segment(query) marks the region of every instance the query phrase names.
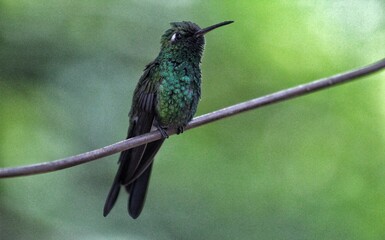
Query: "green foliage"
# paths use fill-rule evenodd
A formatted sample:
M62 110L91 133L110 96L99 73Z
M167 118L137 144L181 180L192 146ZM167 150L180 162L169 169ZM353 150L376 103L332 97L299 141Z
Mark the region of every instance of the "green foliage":
M275 105L208 125L169 139L157 156L146 206L140 218L135 221L128 217L126 210L126 196L122 195L117 205L107 218L102 218L102 207L117 167L117 156L61 171L42 175L0 180L0 239L272 239L382 239L385 234L385 180L384 73L356 82ZM288 1L89 1L0 0L0 167L37 163L65 157L106 145L125 138L128 122L127 115L133 91L145 65L157 56L160 37L172 21L191 20L202 27L226 20L235 20L235 24L206 35L207 43L202 65L203 71L202 99L198 108L200 114L278 90L348 70L384 57L385 20L383 16L383 1Z

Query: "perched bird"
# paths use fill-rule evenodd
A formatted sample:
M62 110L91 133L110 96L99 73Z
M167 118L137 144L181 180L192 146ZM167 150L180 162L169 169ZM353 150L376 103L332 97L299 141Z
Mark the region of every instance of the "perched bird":
M106 201L103 215L107 216L117 199L122 184L129 194L128 209L129 215L135 219L140 215L144 205L154 157L164 141L168 136L165 130L169 128L177 129L177 134L182 133L183 129L195 114L201 93L201 73L200 64L205 42L204 35L214 29L231 23L234 21L227 21L202 29L195 23L185 21L171 23L171 28L166 31L161 38L161 49L157 58L146 66L134 92L129 118L128 138L140 135L149 132L153 129L158 129L162 135L162 139L122 152L119 159L119 167Z

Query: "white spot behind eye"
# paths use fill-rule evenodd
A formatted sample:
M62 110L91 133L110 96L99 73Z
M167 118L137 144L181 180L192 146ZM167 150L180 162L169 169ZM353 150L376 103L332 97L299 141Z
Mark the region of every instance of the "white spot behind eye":
M171 38L171 40L173 43L176 39L176 37L177 33L174 33Z

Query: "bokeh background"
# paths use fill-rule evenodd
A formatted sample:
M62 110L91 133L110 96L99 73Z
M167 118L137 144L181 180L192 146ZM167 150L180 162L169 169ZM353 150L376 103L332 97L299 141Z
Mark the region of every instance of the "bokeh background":
M117 155L69 169L41 175L0 180L0 239L385 239L385 74L381 73L341 86L243 114L171 137L157 156L145 209L139 219L133 221L126 213L127 196L123 193L107 219L102 216L103 205L117 168ZM235 20L235 23L208 34L202 66L203 76L203 90L198 115L279 90L345 71L385 57L385 4L384 0L272 1L204 1L192 0L172 1L132 0L128 1L0 0L0 167L7 167L53 160L95 149L124 139L128 124L127 117L133 90L146 64L158 55L160 37L172 21L191 20L202 27L226 20Z

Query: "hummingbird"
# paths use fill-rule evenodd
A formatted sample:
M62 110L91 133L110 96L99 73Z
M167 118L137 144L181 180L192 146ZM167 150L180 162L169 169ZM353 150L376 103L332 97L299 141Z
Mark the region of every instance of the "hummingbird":
M144 134L156 129L160 131L162 139L121 152L118 162L119 166L111 188L105 203L103 215L107 216L113 207L119 194L122 185L129 194L128 207L128 213L134 220L140 215L144 205L154 158L164 141L168 136L166 130L170 128L176 129L177 134L182 133L184 128L192 119L196 111L201 92L201 72L200 65L205 43L204 35L214 29L233 23L233 21L226 21L201 29L197 24L187 21L169 23L171 27L161 36L161 50L157 57L146 66L133 94L132 105L129 114L129 126L127 139L136 136Z

